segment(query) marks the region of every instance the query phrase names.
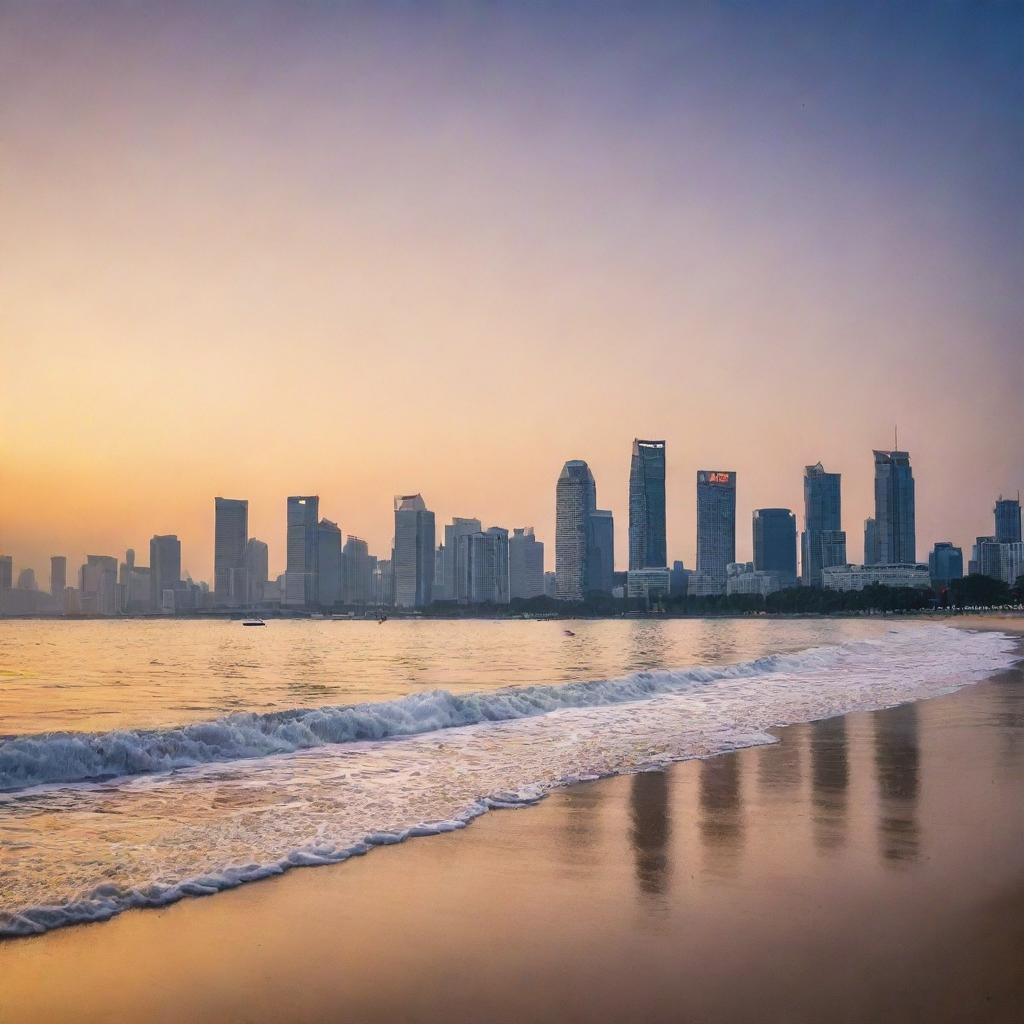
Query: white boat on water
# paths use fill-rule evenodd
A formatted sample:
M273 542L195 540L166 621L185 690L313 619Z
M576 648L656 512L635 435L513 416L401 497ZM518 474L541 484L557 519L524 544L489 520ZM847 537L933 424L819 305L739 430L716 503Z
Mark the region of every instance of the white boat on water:
M242 620L242 625L247 627L254 626L265 626L266 624L262 618L254 618Z

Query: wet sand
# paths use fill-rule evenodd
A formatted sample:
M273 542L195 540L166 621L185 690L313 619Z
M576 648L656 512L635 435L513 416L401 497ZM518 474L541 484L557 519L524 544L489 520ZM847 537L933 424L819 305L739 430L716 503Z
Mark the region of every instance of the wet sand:
M575 786L532 808L488 814L463 832L408 842L335 867L301 870L227 893L0 945L0 1022L486 1022L563 1021L1019 1022L1024 999L1024 675L1017 669L946 698L779 730L781 743L652 773Z

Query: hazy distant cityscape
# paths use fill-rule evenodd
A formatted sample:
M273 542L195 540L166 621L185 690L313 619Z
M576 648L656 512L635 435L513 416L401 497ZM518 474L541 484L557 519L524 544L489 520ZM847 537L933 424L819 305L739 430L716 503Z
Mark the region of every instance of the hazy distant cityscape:
M122 557L91 553L70 580L66 555L52 556L47 590L30 567L18 569L11 555L0 555L0 615L166 615L241 611L294 614L359 613L390 608L411 612L448 605L499 607L539 599L559 601L565 609L591 601L628 600L631 607L654 608L671 599L770 595L797 587L847 593L877 586L944 593L967 573L1013 586L1024 573L1020 497L995 499L993 532L975 538L965 567L963 548L950 541L936 542L926 562L918 561L914 479L908 451L874 451L874 514L864 521L864 564L850 564L842 513L841 475L818 464L805 466L802 531L793 509L756 507L752 516L753 561L736 562L736 471L700 469L696 473L696 567L669 560L666 530L666 441L634 439L628 486L628 569L616 569L613 511L598 507L596 479L585 460L567 460L556 482L555 571L545 571L545 546L532 527L485 526L478 517L454 517L440 532L422 494L396 495L391 551L372 555L367 542L321 514L318 495L298 495L287 498L286 570L270 578L268 544L248 534L248 500L215 497L214 572L211 583L182 575L181 540L174 534L152 536L147 566L129 548Z

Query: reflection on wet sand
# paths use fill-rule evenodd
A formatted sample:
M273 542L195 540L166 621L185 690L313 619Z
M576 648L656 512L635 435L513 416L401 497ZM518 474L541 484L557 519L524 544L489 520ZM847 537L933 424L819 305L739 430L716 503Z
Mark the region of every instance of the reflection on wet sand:
M670 834L669 799L669 776L661 771L640 773L632 777L630 788L630 811L631 821L630 838L634 853L636 880L641 893L649 895L664 895L667 889L669 872L668 845Z
M571 874L579 874L593 867L600 859L600 839L599 834L600 810L604 795L602 787L583 785L571 787L564 792L562 799L566 814L560 845L564 855L564 861Z
M721 876L735 874L744 842L741 797L741 757L731 755L702 760L700 771L700 830L702 835L705 861L704 868L707 874Z
M766 792L782 795L798 787L802 777L802 747L796 740L798 734L794 732L791 742L781 742L759 748L757 752L759 787Z
M909 704L894 708L875 716L875 766L879 797L879 815L878 822L880 849L883 859L888 862L913 861L919 854L920 833L917 817L919 781L918 710L917 705Z
M814 837L816 848L825 852L839 848L846 843L847 795L849 775L846 723L842 717L813 722L810 727L810 742Z

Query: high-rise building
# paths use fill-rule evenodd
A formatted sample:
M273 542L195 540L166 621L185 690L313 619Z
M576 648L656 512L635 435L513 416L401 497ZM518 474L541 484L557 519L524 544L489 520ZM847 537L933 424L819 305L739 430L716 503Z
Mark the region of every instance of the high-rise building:
M80 569L79 578L80 607L83 614L114 615L117 611L118 560L112 556L87 555L86 563Z
M34 591L38 590L38 585L34 569L27 566L19 572L16 589L30 591Z
M341 532L337 524L324 518L318 523L318 602L321 607L329 609L342 600L342 555Z
M791 510L784 508L757 509L753 513L753 535L754 571L778 574L780 586L794 586L797 574L797 540L796 517Z
M226 607L239 607L244 605L249 597L249 589L246 577L246 549L248 538L248 500L215 497L215 506L214 599L216 604Z
M651 567L667 568L666 537L666 510L665 487L666 476L665 445L664 440L648 440L634 439L632 453L629 486L629 570Z
M422 608L432 603L435 541L435 514L429 510L420 494L396 496L394 501L395 537L393 558L394 602L397 607Z
M514 528L508 543L509 557L510 598L527 599L544 595L544 544L536 540L533 527Z
M736 506L736 473L732 471L718 471L700 470L697 474L697 573L712 585L720 586L720 592L724 592L727 574L727 565L735 561Z
M150 566L151 608L156 611L162 610L165 603L164 598L165 592L174 590L175 586L181 582L181 546L177 535L154 535L150 542Z
M269 578L269 551L267 543L255 538L249 538L246 545L245 565L249 604L257 604L267 599L266 590Z
M880 558L877 522L873 517L869 517L865 519L864 528L864 565L874 565L879 563Z
M290 496L287 500L287 541L284 603L294 607L308 607L316 604L318 599L318 539L319 497L314 496Z
M473 534L460 534L458 542L463 549L458 560L460 576L457 585L460 602L474 604L484 603L503 604L509 601L508 531L502 528L492 527L485 531Z
M811 466L806 466L804 476L804 530L802 538L802 583L806 586L822 587L822 568L846 563L845 536L841 526L841 474L825 472L821 462Z
M13 560L11 555L0 555L0 592L8 591L13 588Z
M929 575L933 586L942 587L947 587L952 580L963 578L963 554L961 549L950 542L937 542L929 556Z
M439 594L436 599L453 601L457 600L468 601L468 594L460 593L459 582L467 577L464 568L459 565L460 549L460 537L482 532L482 525L480 519L472 518L454 517L450 523L445 525L444 532L443 578Z
M994 505L995 539L997 543L1020 543L1022 539L1021 505L1019 497L1015 499L1004 499L1000 497Z
M904 451L876 451L874 453L875 477L875 517L878 540L878 564L914 564L916 560L915 486L908 453Z
M614 524L613 515L610 510L596 509L590 515L590 537L588 545L588 567L587 590L611 594L614 584Z
M434 560L434 577L433 598L434 602L450 600L445 581L445 543L440 543L435 547Z
M980 574L994 577L998 576L998 566L999 562L998 547L995 537L990 535L988 536L978 536L972 548L972 556L969 562L969 575Z
M62 597L67 585L67 558L64 556L52 556L50 560L51 569L50 572L50 592L53 597Z
M395 585L393 559L376 559L371 555L373 566L373 578L372 597L373 603L379 606L389 607L395 604Z
M570 460L564 464L556 486L556 545L555 556L557 595L560 600L583 601L589 588L589 547L592 534L591 517L596 508L596 484L588 464L581 460Z
M373 592L373 566L366 541L350 534L346 539L343 551L343 602L347 605L363 605L375 602Z

